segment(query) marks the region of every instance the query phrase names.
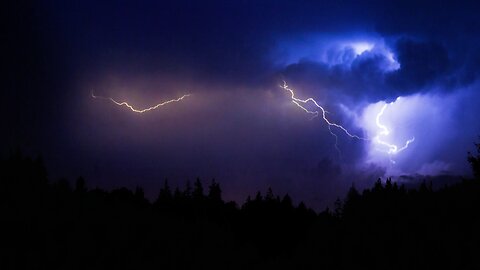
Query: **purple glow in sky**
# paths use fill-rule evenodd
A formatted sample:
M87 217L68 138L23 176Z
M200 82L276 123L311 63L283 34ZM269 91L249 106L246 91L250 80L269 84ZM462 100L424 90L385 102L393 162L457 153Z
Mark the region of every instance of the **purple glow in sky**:
M52 178L84 176L90 185L104 188L144 186L147 196L156 196L166 177L173 186L180 186L199 177L205 181L215 178L222 186L227 199L241 200L249 194L272 187L276 193L287 193L314 206L325 206L344 194L354 181L358 188L369 186L379 177L406 176L417 181L425 175L470 175L466 157L480 133L478 117L480 113L480 24L475 3L452 3L446 8L436 2L383 1L380 5L374 1L308 1L266 0L259 4L255 1L127 1L117 2L84 0L80 6L67 1L33 2L17 6L19 16L10 18L5 64L2 114L7 116L7 131L1 133L4 157L12 148L21 147L28 153L43 155ZM313 97L327 112L329 121L342 125L352 134L371 139L366 141L352 138L337 131L339 154L335 148L335 141L323 120L313 119L293 103L290 94L278 87L285 80L299 98ZM192 94L182 100L146 113L131 113L127 107L91 98L90 90L95 88L95 95L126 101L135 108L148 108L160 102ZM397 145L397 152L389 154L385 143ZM389 104L378 120L377 116L385 104ZM412 138L408 148L398 151Z

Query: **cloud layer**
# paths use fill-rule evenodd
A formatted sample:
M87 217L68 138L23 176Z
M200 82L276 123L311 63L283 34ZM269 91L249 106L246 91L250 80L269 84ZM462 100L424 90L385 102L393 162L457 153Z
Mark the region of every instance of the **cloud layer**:
M326 3L315 1L271 1L142 1L109 2L83 1L81 5L63 1L48 1L41 4L15 4L16 14L25 14L28 20L19 22L16 15L7 19L9 53L6 62L11 72L2 77L7 85L5 113L16 112L16 118L8 123L12 130L2 135L8 145L25 145L33 152L41 152L51 165L54 177L83 175L96 186L143 185L153 197L166 177L179 186L198 176L205 179L216 178L223 185L228 198L238 199L269 186L280 192L288 193L319 206L324 206L339 196L354 182L360 187L371 184L378 177L405 175L469 174L465 156L480 132L478 121L479 104L480 32L476 3L422 1L414 4L405 2L346 1ZM379 130L374 119L384 104L391 103L380 120L392 131L384 140L400 145L413 136L415 140L407 149L393 156L383 153L374 142L351 139L337 130L340 155L334 147L335 140L321 119L311 119L290 100L289 94L279 87L283 80L287 81L301 98L313 97L327 110L330 119L367 138L375 137ZM193 94L183 102L140 117L112 104L90 99L92 88L98 94L144 107L187 93ZM27 68L17 63L36 63Z

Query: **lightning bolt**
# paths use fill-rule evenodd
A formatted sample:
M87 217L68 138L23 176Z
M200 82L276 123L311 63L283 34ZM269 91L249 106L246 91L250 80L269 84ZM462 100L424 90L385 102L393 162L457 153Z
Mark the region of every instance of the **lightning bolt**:
M350 133L347 129L340 125L329 120L326 115L328 112L311 97L306 99L300 99L295 96L294 90L289 87L285 81L283 81L283 85L280 85L280 87L289 92L291 97L292 102L307 113L312 115L312 119L317 117L321 114L322 118L327 125L330 133L335 139L335 147L340 154L338 146L338 136L332 131L332 127L339 129L345 133L349 137L361 140L369 140ZM302 104L306 104L309 102L313 103L320 111L316 110L312 111L301 105Z
M385 104L377 115L376 118L376 125L379 127L380 131L373 139L376 143L380 145L385 146L387 150L385 151L389 156L394 155L406 149L415 140L415 136L405 142L405 144L401 147L398 146L394 144L389 143L381 139L380 137L389 135L390 133L389 129L384 125L380 123L380 119L381 117L384 113L388 105L389 104ZM396 162L390 158L390 162L394 163Z
M186 94L176 99L173 99L165 101L150 107L143 109L137 109L135 108L131 105L124 101L122 102L117 101L110 97L106 97L98 96L94 95L93 89L91 93L92 98L97 99L102 99L109 100L115 104L119 106L124 106L128 108L132 111L136 113L144 113L149 111L154 110L162 106L166 105L170 103L178 102L191 95L192 94Z
M389 135L390 131L387 126L383 125L380 121L380 119L384 113L389 104L385 104L377 115L375 121L376 125L380 130L373 139L369 139L365 138L355 135L350 132L343 126L333 122L328 119L327 116L328 111L327 111L312 98L302 99L295 97L295 93L293 89L289 87L284 80L283 83L280 87L289 92L293 103L304 111L308 114L312 115L312 119L318 117L320 114L327 125L330 133L335 139L335 147L340 154L338 146L338 136L332 130L332 128L336 128L341 130L349 137L361 140L371 140L377 144L382 146L387 150L380 150L388 154L392 163L396 163L391 157L391 156L399 153L408 148L409 145L415 141L415 136L405 142L404 146L398 146L394 144L389 143L381 139L381 137ZM310 110L303 106L303 104L306 104L310 102L320 110Z

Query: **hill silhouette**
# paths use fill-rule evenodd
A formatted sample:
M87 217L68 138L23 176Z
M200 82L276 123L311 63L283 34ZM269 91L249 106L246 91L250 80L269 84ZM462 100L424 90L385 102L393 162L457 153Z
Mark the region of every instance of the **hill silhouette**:
M379 179L372 188L360 192L352 186L344 200L336 200L334 209L317 213L302 203L294 205L289 195L277 196L271 189L248 198L241 206L223 200L221 187L216 181L205 183L199 179L183 188L171 188L166 180L153 203L147 200L141 187L132 190L121 188L109 191L88 187L84 178L78 178L73 186L65 179L50 183L41 158L32 159L17 153L0 163L1 254L0 269L242 269L480 269L480 262L477 258L480 250L480 144L476 152L467 156L476 177L436 190L426 181L418 189L408 189L388 179L383 182Z

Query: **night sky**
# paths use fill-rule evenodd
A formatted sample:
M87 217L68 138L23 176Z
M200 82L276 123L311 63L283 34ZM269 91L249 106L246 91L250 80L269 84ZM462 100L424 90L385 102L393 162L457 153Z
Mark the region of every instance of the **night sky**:
M474 2L448 1L283 1L12 1L2 13L2 48L2 112L5 129L0 133L2 157L18 148L30 156L42 155L51 179L85 177L89 186L105 188L143 186L147 195L153 199L166 178L172 186L182 186L198 177L206 182L214 178L221 184L225 198L243 202L247 195L272 187L275 193L289 193L296 201L303 200L313 207L324 207L343 195L353 182L359 188L369 186L379 177L392 177L397 181L411 183L425 178L440 179L471 175L466 158L480 135L480 37L479 5ZM298 99L314 98L327 112L326 117L362 139L352 138L340 129L331 127L338 140L337 145L321 115L315 118L294 104L289 93L280 87L285 80ZM190 94L186 99L140 114L105 99L92 98L92 90L95 95L127 102L136 108L147 108L161 102ZM382 141L401 148L410 140L407 148L392 154L376 138ZM305 105L306 110L319 110L310 102Z

